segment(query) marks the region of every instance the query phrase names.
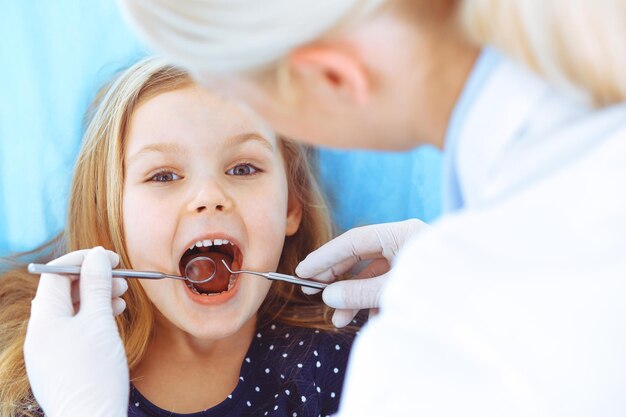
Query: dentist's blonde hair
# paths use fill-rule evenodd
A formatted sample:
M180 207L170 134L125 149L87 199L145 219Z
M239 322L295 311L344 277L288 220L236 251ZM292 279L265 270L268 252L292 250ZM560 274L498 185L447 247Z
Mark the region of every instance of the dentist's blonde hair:
M44 247L40 252L49 254L48 259L68 251L101 246L120 254L120 268L132 268L125 244L122 216L124 138L134 110L142 103L159 94L191 86L193 81L187 72L158 59L145 59L124 72L100 92L87 115L87 126L82 147L75 167L68 212L68 223L64 236L56 240L54 250ZM35 416L37 405L31 394L24 365L23 348L31 301L35 295L38 280L22 268L9 271L0 278L0 417ZM327 208L311 167L307 148L283 138L278 139L283 158L290 204L300 204L302 211L302 218L298 232L286 238L277 271L292 275L298 262L332 237L332 228ZM291 284L275 282L271 287L258 315L258 325L277 320L289 325L328 330L334 329L330 321L330 309L321 302L320 296L308 297ZM128 280L129 289L124 296L127 306L123 314L117 317L118 328L123 341L131 374L143 357L153 330L156 310L137 280Z
M626 100L626 1L622 0L464 0L460 11L462 19L470 35L480 43L490 43L523 62L549 80L561 85L572 86L589 93L597 104L603 105Z
M623 74L626 67L626 1L622 0L294 0L118 0L125 15L146 43L175 62L200 74L239 73L256 73L279 68L282 61L293 49L333 34L389 6L397 8L398 16L418 17L431 9L461 7L461 18L471 37L481 44L492 44L531 67L547 79L563 86L572 87L588 92L597 104L607 104L624 100L626 96L626 78ZM428 23L430 16L425 16L418 24Z
M191 69L211 74L220 73L255 71L268 68L276 64L294 48L316 39L350 19L369 14L387 0L196 0L190 1L168 0L118 0L124 14L134 25L140 37L158 52L162 52L170 60Z
M349 30L352 26L380 13L389 12L411 23L426 24L436 27L451 14L460 0L195 0L191 1L169 0L118 0L123 14L141 39L155 51L196 74L215 74L246 73L276 75L276 70L283 68L284 59L296 48Z
M292 78L288 58L297 48L345 34L364 21L384 14L391 15L408 24L431 29L432 34L449 30L451 22L458 29L453 17L459 0L195 0L191 1L169 0L117 0L126 19L133 27L139 38L154 51L188 70L198 79L207 79L215 75L242 74L251 77L279 95L295 104L298 93Z

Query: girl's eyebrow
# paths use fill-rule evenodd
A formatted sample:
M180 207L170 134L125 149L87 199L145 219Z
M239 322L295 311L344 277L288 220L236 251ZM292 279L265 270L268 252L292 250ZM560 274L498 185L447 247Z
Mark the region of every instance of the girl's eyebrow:
M181 154L185 152L182 147L175 143L168 142L166 143L155 143L147 145L132 155L128 157L127 164L129 165L137 159L147 154L153 153L172 154Z
M229 137L224 143L224 147L234 147L249 142L255 142L267 148L274 153L274 145L271 143L264 137L260 134L256 132L248 132Z
M182 154L185 152L183 148L174 142L166 142L162 143L155 143L147 145L128 157L127 165L131 164L136 160L147 154L153 153L170 154ZM254 132L248 132L228 137L223 144L224 147L235 147L250 142L254 142L258 143L272 152L274 152L274 146L268 140L258 133Z

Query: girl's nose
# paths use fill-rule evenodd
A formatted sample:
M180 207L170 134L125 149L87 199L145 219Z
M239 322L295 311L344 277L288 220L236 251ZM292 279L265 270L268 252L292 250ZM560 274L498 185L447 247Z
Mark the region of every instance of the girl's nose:
M214 181L206 181L198 188L197 188L191 199L189 207L190 210L198 213L205 212L222 212L232 208L232 201L222 187Z

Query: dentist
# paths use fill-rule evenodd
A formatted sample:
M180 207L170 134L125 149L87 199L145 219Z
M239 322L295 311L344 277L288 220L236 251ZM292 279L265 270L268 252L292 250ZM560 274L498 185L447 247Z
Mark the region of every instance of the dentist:
M311 0L230 1L121 0L122 7L143 38L158 51L191 70L203 84L246 100L281 133L312 144L400 151L428 143L442 148L445 156L444 204L447 214L430 228L415 220L354 229L323 246L300 264L298 275L331 281L364 259L373 261L355 280L334 283L323 292L325 302L338 309L333 322L344 326L358 309L380 307L381 314L371 320L354 346L340 416L417 415L544 416L623 415L626 411L626 360L623 354L626 348L626 197L622 191L626 170L626 87L623 75L626 5L623 1L505 0ZM46 356L45 350L34 347L25 353L29 378L47 382L55 365L32 358ZM533 68L533 72L488 47L479 52L468 39L493 46ZM45 317L32 317L28 337L41 330ZM42 289L35 300L44 304L55 295ZM461 15L472 38L466 38L455 16ZM124 370L114 366L109 371L123 375Z

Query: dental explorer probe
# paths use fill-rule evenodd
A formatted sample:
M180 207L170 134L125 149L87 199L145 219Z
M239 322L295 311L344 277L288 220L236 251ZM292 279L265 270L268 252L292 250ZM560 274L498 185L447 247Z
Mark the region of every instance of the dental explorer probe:
M261 276L269 280L282 281L301 286L319 289L324 289L329 285L324 283L313 281L307 280L290 275L272 272L265 272L267 273L246 270L242 270L236 271L231 270L224 260L222 258L222 262L228 271L232 274L239 274L244 273L256 275Z
M141 271L125 269L112 269L112 276L129 278L152 279L162 279L167 278L188 281L194 284L200 284L208 282L213 279L216 273L217 269L215 262L211 258L205 257L196 257L189 262L185 268L185 276L181 276L149 271ZM49 265L32 263L28 265L28 272L32 274L40 274L47 273L67 275L80 275L81 267L77 266L65 266ZM202 263L208 264L212 265L212 274L206 278L197 276L199 272L204 269L197 267Z

